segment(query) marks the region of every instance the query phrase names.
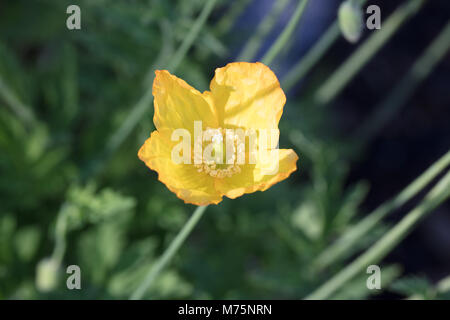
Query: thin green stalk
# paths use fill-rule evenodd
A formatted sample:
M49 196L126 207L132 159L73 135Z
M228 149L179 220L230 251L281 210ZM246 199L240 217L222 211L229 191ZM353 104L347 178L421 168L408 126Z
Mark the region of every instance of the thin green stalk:
M316 103L323 105L327 104L334 99L367 63L400 28L407 19L416 13L424 5L425 0L410 0L395 11L382 25L381 29L374 32L328 79L318 90L315 96Z
M287 92L306 75L317 63L324 55L328 50L339 38L341 34L339 24L336 19L317 42L306 54L300 61L296 63L282 79L282 86ZM368 0L360 0L357 2L361 5L365 4Z
M450 48L450 20L440 33L433 41L408 72L394 88L386 98L386 99L376 106L373 113L354 136L358 137L358 141L366 143L373 138L382 127L399 112L401 108L415 91L418 86L423 80L427 78L439 62L443 59Z
M305 136L303 132L298 129L292 129L288 136L290 140L301 153L311 160L317 158L320 152L320 147L316 142L309 139Z
M157 57L156 58L153 63L148 70L143 82L143 89L151 87L155 75L155 71L160 65L164 65L168 59L168 58L172 56L174 51L173 47L174 37L173 33L172 26L167 19L163 19L159 24L161 34L163 34L161 47Z
M260 48L263 41L267 35L268 35L275 25L279 17L289 2L288 0L277 0L273 5L273 7L266 16L259 24L254 34L247 42L237 59L237 61L251 61L254 59L257 52Z
M64 203L59 212L57 217L55 229L55 244L54 249L51 256L51 260L54 261L55 265L60 266L63 260L66 250L66 244L67 222L67 203Z
M194 212L177 235L163 254L149 271L144 280L141 284L133 293L130 297L131 300L140 300L148 289L151 287L157 277L164 268L171 260L180 247L184 242L203 214L207 206L201 206L196 208Z
M125 120L116 132L111 136L106 145L105 149L108 156L114 153L120 146L129 135L138 123L153 104L153 99L152 90L148 89L135 105L132 107L130 112Z
M223 16L219 21L215 29L216 29L218 33L223 34L228 32L232 27L236 19L245 9L250 2L250 0L241 0L239 1L233 1L232 5L230 5L230 9Z
M326 299L354 277L365 270L369 265L380 262L386 255L402 241L418 222L450 196L450 170L432 189L421 203L412 210L398 223L392 228L376 243L369 249L337 274L305 298L313 300Z
M354 245L386 216L390 213L398 209L420 192L437 176L447 167L450 165L450 151L448 151L417 178L404 189L395 197L382 204L369 214L357 224L351 228L340 238L321 253L313 263L314 270L319 271L331 265L337 260L345 255Z
M287 44L293 32L304 12L305 7L309 0L299 0L298 5L290 20L279 37L277 39L274 44L270 47L269 51L265 54L261 61L266 65L270 65L273 60L278 54Z
M338 22L334 22L320 39L308 52L298 63L293 66L290 70L282 79L282 86L286 91L290 90L293 86L301 80L323 56L326 52L331 46L339 37L341 33L339 27Z

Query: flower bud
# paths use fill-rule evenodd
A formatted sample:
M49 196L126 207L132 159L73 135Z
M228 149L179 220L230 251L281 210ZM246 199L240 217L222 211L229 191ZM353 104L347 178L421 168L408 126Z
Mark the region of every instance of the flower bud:
M351 0L347 0L341 4L339 8L338 15L339 24L341 32L346 40L352 43L356 43L359 39L361 37L363 25L363 14L360 5Z
M58 280L59 266L57 262L50 258L47 258L40 261L37 266L36 275L36 286L39 291L43 292L47 292L53 290L57 285Z

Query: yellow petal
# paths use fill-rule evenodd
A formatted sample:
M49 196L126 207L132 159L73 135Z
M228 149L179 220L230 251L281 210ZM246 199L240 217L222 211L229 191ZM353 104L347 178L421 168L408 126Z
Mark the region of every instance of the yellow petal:
M242 172L231 177L216 180L216 187L217 191L226 196L233 199L237 197L241 196L245 193L251 193L257 191L262 191L266 190L273 185L287 178L293 172L297 169L296 163L298 159L297 154L291 149L278 149L279 161L278 172L274 174L266 175L266 171L263 170L264 165L259 163L252 165L248 164L241 166Z
M203 128L210 127L218 127L218 118L212 105L210 105L201 93L187 84L184 80L180 79L175 76L170 74L167 70L157 70L155 79L153 83L154 109L155 107L154 118L155 127L159 130L163 128L169 128L174 129L183 128L188 130L193 134L194 121L202 121Z
M220 202L223 198L215 191L214 180L211 176L198 172L193 164L177 164L172 161L171 156L172 149L177 143L170 140L170 135L167 133L172 130L162 130L162 132L154 131L151 136L139 150L138 156L149 168L158 172L158 179L166 185L168 189L175 193L181 199L188 203L199 205L216 204Z
M236 63L231 63L222 68L215 69L215 76L211 82L210 87L216 110L219 117L220 126L231 128L235 127L259 129L277 129L279 121L281 117L286 98L282 89L276 76L268 67L261 63L253 63L240 62Z

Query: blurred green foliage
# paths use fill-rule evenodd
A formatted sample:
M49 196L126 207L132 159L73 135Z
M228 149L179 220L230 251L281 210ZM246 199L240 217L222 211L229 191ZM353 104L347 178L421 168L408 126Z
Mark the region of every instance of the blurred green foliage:
M184 1L150 0L146 1L82 0L75 2L82 8L82 31L68 31L65 24L67 1L36 0L32 1L19 0L0 3L0 299L32 299L39 298L127 299L194 209L182 203L137 159L137 150L153 129L151 107L118 150L108 150L107 141L120 127L140 97L151 88L154 70L166 64L188 33L204 4L204 0ZM344 156L345 144L330 127L330 116L324 109L308 107L308 99L302 101L304 108L298 108L299 101L289 98L281 125L281 147L290 147L293 140L300 155L300 169L288 180L263 193L256 193L210 207L190 238L145 297L150 298L302 298L344 266L349 258L375 241L387 227L381 225L366 234L362 240L324 270L313 269L310 264L331 242L355 224L361 216L359 208L369 190L366 182L347 186L348 159ZM230 12L226 1L219 1L212 15L175 73L200 90L206 90L215 68L223 65L234 37L227 33L239 12ZM364 298L373 293L365 289L366 274L362 275L337 292L334 298ZM67 290L65 268L72 263L81 266L82 290ZM418 280L405 281L395 286L395 290L406 296L426 293L429 285ZM400 275L401 268L395 265L385 266L383 288Z

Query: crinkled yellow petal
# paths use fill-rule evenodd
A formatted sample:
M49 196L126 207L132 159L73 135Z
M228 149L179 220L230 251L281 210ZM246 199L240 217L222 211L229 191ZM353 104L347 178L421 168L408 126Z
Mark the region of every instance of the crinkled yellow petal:
M221 126L231 128L235 127L259 129L277 129L279 121L281 117L286 98L284 93L275 74L268 67L261 63L257 63L237 62L238 63L231 63L222 68L216 69L214 78L211 82L210 87L211 93Z
M243 195L245 193L251 193L257 191L262 191L266 190L273 185L287 178L293 172L297 169L296 163L298 159L297 154L291 149L278 149L279 160L278 171L274 174L265 175L264 165L258 163L252 165L248 164L241 166L242 171L238 174L236 174L231 177L216 180L216 187L217 191L226 196L233 199Z
M194 121L202 121L202 127L205 128L208 126L213 128L218 126L218 118L213 105L210 105L201 93L187 84L184 80L178 78L170 73L166 70L157 70L153 85L154 107L154 121L155 127L159 130L163 128L169 128L174 129L183 128L189 130L193 135Z
M158 172L158 179L166 185L168 189L175 193L181 199L188 203L198 205L217 204L222 200L222 196L215 190L214 180L211 176L198 172L193 164L177 164L172 161L171 154L172 148L179 142L174 142L170 140L170 134L171 130L162 130L161 132L153 131L150 138L146 140L145 144L139 149L138 156L149 168Z

